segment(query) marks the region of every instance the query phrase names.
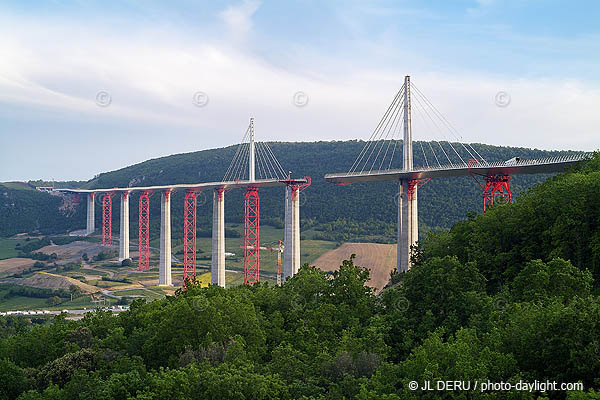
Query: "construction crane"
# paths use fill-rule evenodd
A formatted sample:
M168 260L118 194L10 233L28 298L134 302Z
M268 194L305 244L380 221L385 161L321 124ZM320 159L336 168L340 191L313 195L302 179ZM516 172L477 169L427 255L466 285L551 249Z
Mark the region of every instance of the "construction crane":
M277 285L281 287L282 281L282 272L281 267L282 265L281 256L284 250L283 242L279 239L278 244L277 252L278 250L277 259Z
M271 252L276 251L277 253L277 285L281 287L282 281L282 255L284 251L284 246L283 241L279 240L277 242L277 247L269 246L259 246L258 249L261 250L267 250ZM253 250L256 248L249 246L247 248ZM246 249L245 246L240 246L241 249Z

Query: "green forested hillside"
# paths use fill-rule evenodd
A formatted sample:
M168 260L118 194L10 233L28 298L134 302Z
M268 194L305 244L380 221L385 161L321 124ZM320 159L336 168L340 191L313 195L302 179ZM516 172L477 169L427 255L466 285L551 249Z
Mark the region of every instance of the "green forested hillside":
M82 218L85 218L85 210L81 207L73 209L61 209L63 202L61 197L38 191L29 185L17 183L2 183L0 187L0 236L9 236L24 232L31 232L37 230L44 234L61 233L80 225Z
M324 182L323 177L328 172L343 172L348 170L364 145L362 141L329 142L271 143L273 151L285 170L292 171L294 177L312 176L313 185L303 192L301 216L304 229L317 224L324 238L339 240L351 240L368 235L379 235L378 240L393 241L396 217L394 198L398 188L392 182L338 186ZM218 181L222 179L236 150L235 145L230 147L175 155L151 160L115 171L101 174L82 186L89 188L102 188ZM471 211L481 212L481 190L471 177L432 180L419 191L420 222L425 233L428 228L448 228ZM474 144L474 148L489 161L503 161L516 156L535 158L567 153ZM0 222L0 234L14 234L21 214L24 219L22 232L32 228L41 210L23 208L17 213L7 213L8 204L5 199L4 207L0 208ZM46 193L35 193L36 198L48 207L47 218L57 219L55 233L67 228L83 228L85 223L85 201L81 201L79 209L67 221L56 212L55 199L51 200ZM265 223L283 219L283 189L261 189L261 220ZM241 222L243 213L242 192L233 191L226 194L226 219L231 222ZM201 205L198 211L199 229L210 230L212 193L205 193L198 198ZM172 203L173 235L180 235L183 223L183 193L175 193ZM516 195L536 183L542 181L546 176L515 176L510 184ZM154 195L151 200L151 226L159 227L159 196ZM119 203L115 201L113 205L113 228L118 229ZM137 216L137 195L131 202L131 216ZM415 151L415 165L424 165L423 155ZM137 218L133 217L131 233L135 236L137 231ZM97 227L100 223L100 207L96 207ZM419 142L415 142L415 148L419 148ZM14 225L15 229L3 228ZM470 155L462 154L465 159Z
M600 202L597 197L600 186L600 159L597 155L594 160L576 168L571 173L558 175L537 186L522 196L518 202L508 207L499 207L484 215L474 216L458 223L448 232L440 232L430 236L425 244L424 258L449 255L455 256L463 262L474 262L485 275L489 285L499 289L515 278L528 260L539 259L546 261L559 257L570 261L577 267L591 271L596 281L600 281Z
M116 317L104 312L89 314L80 322L68 321L61 315L50 325L36 325L20 317L0 317L0 391L6 399L34 400L73 399L389 399L598 399L600 387L600 305L597 255L600 230L600 155L577 170L547 180L511 205L496 205L484 215L472 217L455 225L449 232L429 235L414 256L414 265L408 273L392 275L392 284L377 297L365 284L369 273L347 260L332 276L306 265L280 288L264 284L226 288L189 286L189 290L149 303L137 300L128 311ZM435 390L440 382L461 382L463 389ZM534 389L506 389L506 385L542 383ZM503 382L503 390L484 389L484 384ZM422 385L429 380L432 391L413 389L412 384Z

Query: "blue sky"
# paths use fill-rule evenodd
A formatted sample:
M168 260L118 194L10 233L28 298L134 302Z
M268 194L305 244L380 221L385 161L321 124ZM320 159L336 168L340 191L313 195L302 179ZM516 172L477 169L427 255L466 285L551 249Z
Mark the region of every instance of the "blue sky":
M93 175L159 156L235 144L241 139L251 115L256 118L257 138L267 140L324 140L367 139L408 73L414 82L458 129L464 141L554 149L594 150L600 148L598 130L600 123L600 3L593 1L569 2L532 0L408 1L209 1L137 1L4 1L0 7L0 181L36 179L90 179ZM494 99L499 90L510 94L510 105L498 108ZM310 100L305 107L294 107L293 95L302 90ZM102 108L95 102L98 91L107 91L112 101ZM210 99L204 107L194 106L192 98L200 90ZM434 139L434 135L414 125L415 139Z

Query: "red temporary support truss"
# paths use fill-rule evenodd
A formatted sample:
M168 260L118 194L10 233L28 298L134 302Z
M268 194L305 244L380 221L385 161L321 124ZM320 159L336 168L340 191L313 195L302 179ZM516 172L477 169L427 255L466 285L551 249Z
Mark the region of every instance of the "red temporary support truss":
M511 176L503 174L489 175L483 175L477 174L472 171L470 171L473 178L480 186L483 190L483 212L485 213L487 208L493 205L496 198L500 198L505 203L510 203L512 200L512 195L509 183L511 179ZM474 159L470 159L468 163L468 168L471 169L474 165L478 164L478 161ZM477 176L481 176L485 181L485 185L477 179Z
M184 201L184 287L186 284L188 278L193 280L196 276L196 227L197 205L197 199L195 191L188 191L185 196Z
M427 183L430 179L431 178L425 178L423 179L419 179L409 180L409 185L407 191L407 199L409 200L413 200L414 198L415 188L417 189L421 187Z
M103 246L111 246L111 230L112 208L112 201L110 193L105 193L102 199L102 240Z
M307 181L299 184L298 181L294 179L289 179L281 181L292 188L292 200L296 200L297 196L304 190L311 185L311 177L308 176L303 178Z
M138 270L142 271L144 270L149 271L149 192L142 192L139 199L139 234L138 238L139 246Z
M504 203L510 203L512 199L512 195L509 183L511 177L507 175L496 175L492 176L485 176L486 183L483 189L483 212L485 213L486 209L494 204L495 198L499 198L503 200Z
M244 257L244 284L250 284L259 282L259 235L260 223L259 197L257 188L248 188L245 197L245 214Z

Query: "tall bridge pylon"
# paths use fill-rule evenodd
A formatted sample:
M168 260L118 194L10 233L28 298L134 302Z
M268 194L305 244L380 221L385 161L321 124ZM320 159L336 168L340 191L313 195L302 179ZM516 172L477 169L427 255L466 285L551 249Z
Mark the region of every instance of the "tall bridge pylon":
M408 271L410 264L410 250L412 245L416 244L418 237L418 213L417 198L418 184L413 180L401 179L399 183L398 209L397 250L397 270L403 272ZM411 113L410 76L406 76L405 81L403 86L404 90L403 97L404 102L403 107L403 120L404 124L403 137L403 169L410 170L413 168L413 151Z

